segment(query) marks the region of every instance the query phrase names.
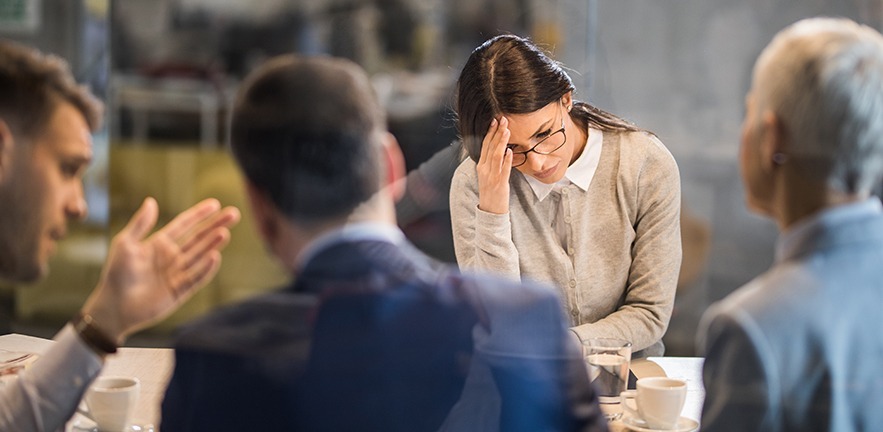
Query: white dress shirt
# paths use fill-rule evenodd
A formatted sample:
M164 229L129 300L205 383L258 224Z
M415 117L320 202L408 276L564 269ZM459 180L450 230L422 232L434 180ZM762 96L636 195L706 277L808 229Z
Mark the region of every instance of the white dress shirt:
M560 222L558 215L561 211L560 191L563 187L574 184L583 191L587 191L599 163L601 154L603 139L603 131L590 128L585 146L579 158L567 168L565 175L562 179L553 184L544 183L531 176L524 176L539 201L543 201L551 194L560 203L556 208L556 213L551 219L553 228L559 239L564 250L568 249L567 240L566 225Z
M47 351L17 379L10 382L0 389L0 431L14 431L21 432L62 430L63 426L73 415L88 386L99 374L103 365L102 359L87 346L69 323L56 336L54 345Z

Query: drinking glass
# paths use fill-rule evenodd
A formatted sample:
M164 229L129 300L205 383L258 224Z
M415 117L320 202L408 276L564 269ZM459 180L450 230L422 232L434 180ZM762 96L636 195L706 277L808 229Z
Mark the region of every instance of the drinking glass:
M602 405L608 405L604 411L608 419L612 421L621 417L622 411L617 409L620 402L620 393L626 389L630 363L632 344L628 341L610 338L593 338L582 341L584 358L587 366L589 377Z

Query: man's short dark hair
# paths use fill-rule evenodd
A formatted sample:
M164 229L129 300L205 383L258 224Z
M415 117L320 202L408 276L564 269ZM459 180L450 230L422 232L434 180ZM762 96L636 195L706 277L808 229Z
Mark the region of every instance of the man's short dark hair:
M69 102L80 111L93 132L100 127L103 109L102 103L95 98L85 86L78 85L72 75L66 62L57 56L44 54L37 50L6 40L0 40L0 118L7 122L13 133L20 134L28 138L35 138L49 121L59 102Z
M237 98L232 118L232 150L247 179L266 194L282 212L295 221L310 223L346 215L377 192L380 186L379 135L385 130L385 115L377 100L368 78L362 69L350 61L325 57L301 57L286 55L271 59L248 77Z

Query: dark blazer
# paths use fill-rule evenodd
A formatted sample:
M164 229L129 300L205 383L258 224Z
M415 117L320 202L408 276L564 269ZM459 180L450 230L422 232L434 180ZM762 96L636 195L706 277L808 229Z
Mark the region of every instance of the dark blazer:
M162 406L162 431L282 430L379 431L483 430L606 430L606 425L592 391L578 349L571 343L556 292L544 286L514 283L486 276L466 275L431 260L411 246L377 241L338 242L318 252L289 287L218 311L183 328L176 341L176 366Z

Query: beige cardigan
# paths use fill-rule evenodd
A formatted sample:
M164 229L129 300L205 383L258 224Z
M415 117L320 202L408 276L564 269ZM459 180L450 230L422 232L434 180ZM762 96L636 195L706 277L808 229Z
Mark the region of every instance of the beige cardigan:
M679 218L681 202L679 172L673 157L657 138L644 132L619 133L606 131L604 136L600 161L587 192L572 184L561 190L563 205L560 216L568 226L567 251L563 250L550 221L559 200L550 197L539 202L522 174L513 169L510 181L510 210L508 214L498 215L478 210L478 186L475 162L467 158L457 169L453 178L450 196L455 252L461 269L479 269L513 277L551 283L559 287L573 330L582 340L594 337L613 337L631 341L639 356L662 355L664 348L661 342L671 316L681 260L681 244Z

